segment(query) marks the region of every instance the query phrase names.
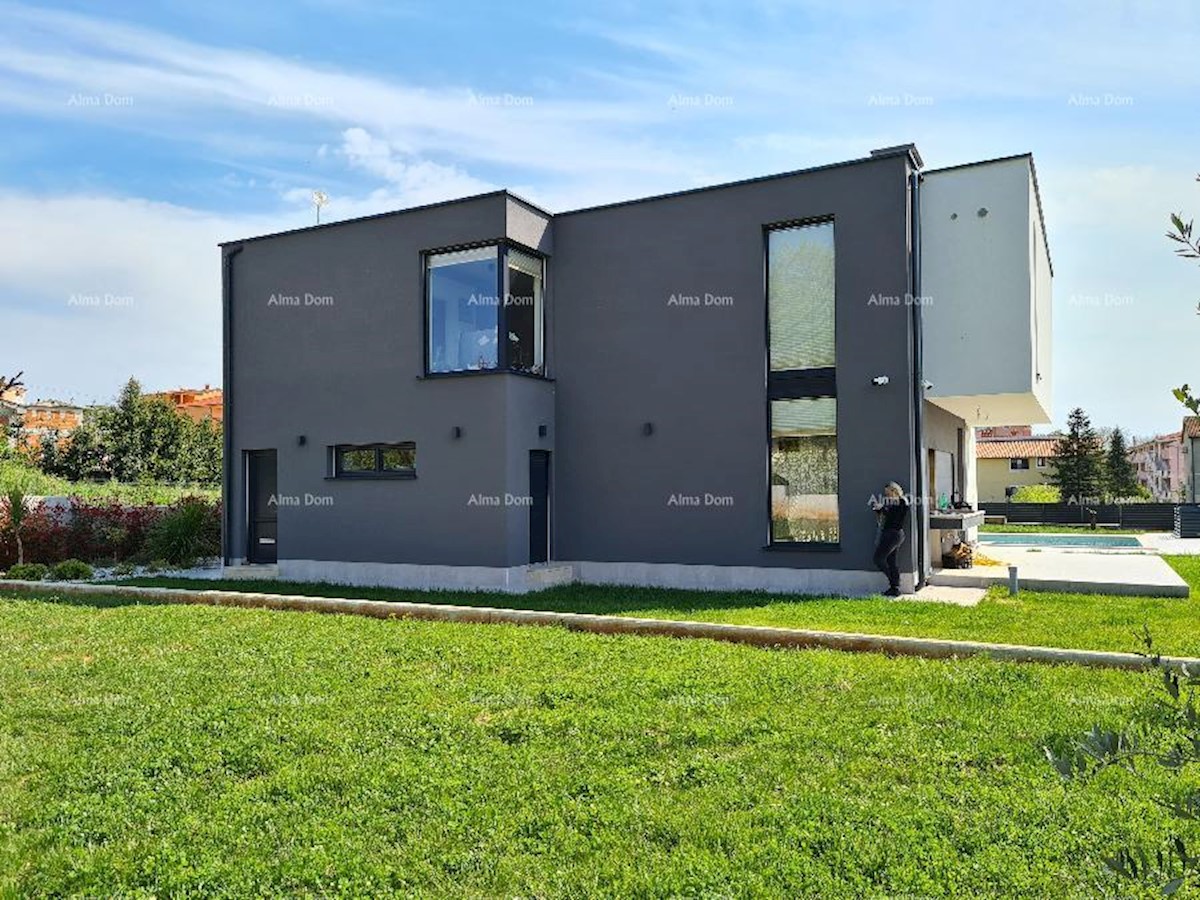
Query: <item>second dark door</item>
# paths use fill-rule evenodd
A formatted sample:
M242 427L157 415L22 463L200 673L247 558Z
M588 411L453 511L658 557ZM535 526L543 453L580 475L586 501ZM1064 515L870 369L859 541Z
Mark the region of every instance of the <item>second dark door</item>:
M550 451L532 450L530 454L529 469L530 498L529 517L529 563L540 563L549 561L550 555L550 507L549 502L550 480Z

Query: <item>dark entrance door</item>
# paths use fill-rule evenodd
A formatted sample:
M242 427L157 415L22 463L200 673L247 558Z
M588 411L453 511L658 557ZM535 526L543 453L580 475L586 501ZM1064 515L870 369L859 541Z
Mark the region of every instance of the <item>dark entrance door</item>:
M259 450L247 452L249 546L247 556L248 562L256 564L273 564L277 562L277 455L275 450Z
M529 563L538 563L547 562L550 557L550 516L549 501L550 479L550 451L532 450L530 454L529 471L530 497L529 526Z

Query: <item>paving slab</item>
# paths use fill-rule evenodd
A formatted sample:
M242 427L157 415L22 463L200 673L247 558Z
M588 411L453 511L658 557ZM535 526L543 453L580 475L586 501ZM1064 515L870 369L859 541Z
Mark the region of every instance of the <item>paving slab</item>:
M1191 593L1188 584L1158 555L1150 553L1098 552L1074 549L988 546L986 550L989 557L1004 562L1005 566L979 566L965 570L942 569L935 572L929 583L937 586L988 587L994 584L1007 584L1009 577L1008 565L1017 565L1020 588L1031 590L1140 596L1187 597Z
M1141 536L1141 541L1144 547L1150 548L1156 552L1169 555L1200 555L1200 538L1178 538L1170 533L1150 533Z

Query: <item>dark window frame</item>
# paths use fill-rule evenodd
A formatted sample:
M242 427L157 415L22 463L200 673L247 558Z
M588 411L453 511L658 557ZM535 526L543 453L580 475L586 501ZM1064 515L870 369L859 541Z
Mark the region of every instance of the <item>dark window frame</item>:
M503 237L421 250L421 290L423 314L422 340L423 344L423 378L466 376L491 373L506 373L549 380L548 367L547 340L548 255L507 237ZM496 246L498 256L496 295L500 300L497 311L497 364L495 368L448 371L433 371L430 367L431 324L430 258L441 254ZM540 322L536 323L541 329L541 372L512 368L508 336L508 308L503 301L507 294L508 266L508 252L514 249L541 261L541 285Z
M1030 458L1026 457L1009 457L1009 465L1010 471L1027 471L1031 469ZM1022 465L1014 465L1019 462L1024 464Z
M331 464L331 478L339 480L360 480L415 479L417 475L415 459L416 443L411 441L392 443L348 444L335 445L330 448ZM348 471L343 468L342 459L346 452L374 451L374 469L363 471ZM384 469L383 464L383 453L389 450L410 450L414 455L413 466L401 469Z
M773 401L831 398L837 400L836 366L788 370L771 370L770 238L772 231L829 224L834 228L835 273L834 280L834 332L835 354L840 310L837 301L837 230L833 214L785 220L762 225L764 321L764 366L766 429L765 464L766 503L765 508L767 541L763 549L771 551L841 551L841 541L775 540L772 513L772 464L771 457L774 438L771 405ZM841 512L842 458L839 445L838 460L838 489L837 500L839 537L841 532ZM840 412L840 403L835 416L835 442L840 431L837 422Z

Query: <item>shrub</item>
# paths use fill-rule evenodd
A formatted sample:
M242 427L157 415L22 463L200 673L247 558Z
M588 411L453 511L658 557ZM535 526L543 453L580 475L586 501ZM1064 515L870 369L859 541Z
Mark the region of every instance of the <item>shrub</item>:
M45 579L49 569L44 564L38 563L23 563L14 565L8 569L5 578L11 580L41 581Z
M1061 492L1056 486L1045 484L1037 484L1035 485L1027 485L1019 487L1010 500L1019 503L1061 503Z
M51 579L57 581L90 580L94 574L92 566L78 559L68 559L54 565L50 571Z
M127 577L133 575L136 570L136 566L130 562L120 562L112 568L112 575L119 577Z
M197 559L220 555L220 520L219 507L208 503L201 498L185 498L168 510L148 531L145 548L151 558L179 566L192 565Z

